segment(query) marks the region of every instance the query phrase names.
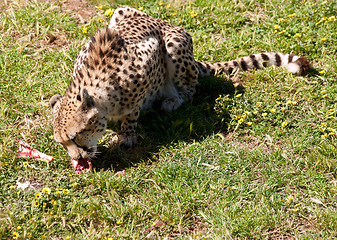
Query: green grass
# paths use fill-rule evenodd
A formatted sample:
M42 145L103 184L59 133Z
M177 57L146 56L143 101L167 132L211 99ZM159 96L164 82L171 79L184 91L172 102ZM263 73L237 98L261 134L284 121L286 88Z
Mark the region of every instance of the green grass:
M337 72L336 58L337 46L337 5L332 1L182 1L119 1L115 2L95 0L83 8L94 14L84 23L80 23L74 10L61 1L19 4L14 1L0 4L0 239L39 239L233 239L335 239L337 235L337 163L337 120L336 84ZM271 68L243 73L234 77L202 78L195 97L172 114L151 110L142 114L138 127L139 143L134 149L109 149L110 130L101 141L99 158L93 162L95 169L93 173L80 175L75 174L70 165L70 160L63 148L52 140L51 116L48 105L49 98L57 93L63 93L71 79L73 62L81 47L96 30L105 26L110 19L104 13L110 8L116 8L122 5L129 5L136 8L142 7L144 12L186 28L193 38L196 59L204 61L224 61L259 52L276 51L300 55L310 58L316 70L305 76L294 76L281 69ZM49 164L17 156L18 140L24 140L41 151L53 156L55 160ZM34 186L23 190L16 188L17 184L28 181ZM114 131L119 125L113 124L109 128ZM51 35L57 38L50 42Z

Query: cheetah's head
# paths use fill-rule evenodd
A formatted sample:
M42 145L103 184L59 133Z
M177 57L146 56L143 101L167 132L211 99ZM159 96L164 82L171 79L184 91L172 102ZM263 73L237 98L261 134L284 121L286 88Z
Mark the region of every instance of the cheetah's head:
M99 138L102 136L106 129L107 121L105 117L100 112L93 99L84 88L80 92L78 95L67 92L64 96L58 94L53 96L50 100L50 105L53 115L53 121L54 139L66 149L72 160L77 160L78 164L81 164L81 160L86 159L89 161L95 155Z

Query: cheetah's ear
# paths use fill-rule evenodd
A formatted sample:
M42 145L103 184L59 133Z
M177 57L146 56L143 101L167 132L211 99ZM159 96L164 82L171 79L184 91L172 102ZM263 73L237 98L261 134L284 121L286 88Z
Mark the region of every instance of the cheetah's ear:
M54 108L56 104L62 97L60 94L57 94L52 97L51 98L49 102L50 106L52 112L54 112Z
M77 99L82 102L82 109L85 110L92 108L94 106L94 102L93 98L89 95L86 89L81 89L80 93L81 94L77 96Z

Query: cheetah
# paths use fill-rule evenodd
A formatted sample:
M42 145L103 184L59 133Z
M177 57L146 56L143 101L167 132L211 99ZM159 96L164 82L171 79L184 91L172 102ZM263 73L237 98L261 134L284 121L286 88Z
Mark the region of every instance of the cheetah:
M255 54L227 62L207 63L196 61L193 56L193 45L191 36L181 27L174 26L163 20L154 18L138 10L128 7L116 9L108 27L97 32L82 49L76 58L72 76L73 80L63 96L56 94L50 100L50 105L53 116L54 139L63 145L72 159L78 162L78 165L84 165L93 158L96 152L98 140L105 132L109 121L121 121L121 129L118 134L119 144L130 147L136 144L136 126L141 110L149 109L155 100L162 100L161 108L166 111L172 111L176 109L184 102L190 100L195 93L199 77L225 73L230 74L235 71L240 70L244 71L254 69L259 69L273 65L279 67L283 66L288 71L295 74L302 74L309 69L310 64L308 59L291 54L273 53L272 52Z

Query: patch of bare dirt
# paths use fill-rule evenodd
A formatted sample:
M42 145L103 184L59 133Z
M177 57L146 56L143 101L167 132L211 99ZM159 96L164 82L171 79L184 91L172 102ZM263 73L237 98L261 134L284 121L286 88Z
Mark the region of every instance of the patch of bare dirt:
M90 17L94 16L95 14L95 8L88 2L90 1L82 0L35 0L40 3L47 2L53 3L53 5L59 7L62 12L69 12L74 13L74 15L78 20L78 22L82 23L86 23ZM3 0L1 1L0 2L0 9L3 10L8 10L12 8L24 7L31 3L35 2L35 1L29 0Z
M56 9L60 11L68 14L76 19L78 24L81 25L89 22L92 17L95 16L95 7L90 4L89 1L83 0L36 0L37 3L50 2L51 6L45 10L45 14L49 14L51 11ZM23 47L29 47L30 44L35 48L61 49L66 48L70 45L71 41L64 34L57 32L48 31L48 33L43 36L43 39L36 40L38 36L34 33L24 36L14 32L9 33L13 38L13 40L20 42ZM15 9L21 8L26 6L29 4L34 4L35 1L27 0L6 0L2 1L0 0L0 10L3 10L9 12Z
M227 143L229 143L240 148L242 148L250 150L250 151L255 149L260 148L264 150L268 153L272 151L273 150L270 145L267 141L263 141L256 138L252 136L246 135L248 136L237 136L233 131L232 133L228 133L225 137L223 141Z
M61 12L66 12L73 13L73 16L77 19L79 23L87 23L89 19L95 15L95 8L89 4L89 2L85 0L36 0L39 2L50 2L60 7Z
M169 223L165 223L160 221L145 230L144 232L146 235L145 239L159 239L164 237L166 239L176 239L182 236L183 235L189 235L194 238L194 237L198 236L207 237L210 233L209 228L209 224L205 222L205 221L198 217L193 217L192 221L190 225L186 227L182 227L181 225L173 226Z

